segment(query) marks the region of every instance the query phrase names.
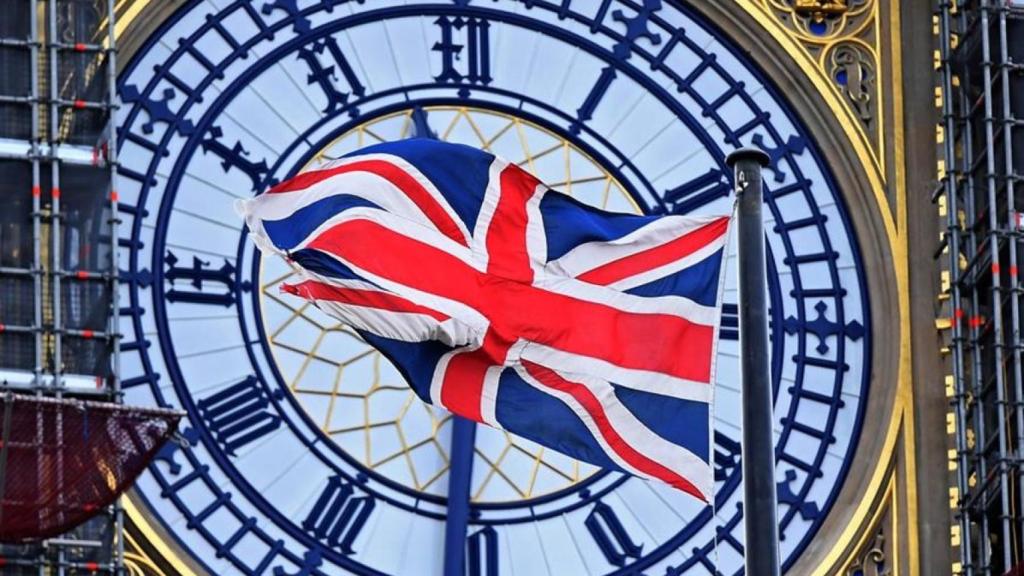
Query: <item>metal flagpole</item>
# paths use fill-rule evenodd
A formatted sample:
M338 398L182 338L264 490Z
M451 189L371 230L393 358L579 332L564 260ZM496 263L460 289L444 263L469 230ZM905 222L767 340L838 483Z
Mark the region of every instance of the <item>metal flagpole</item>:
M725 161L734 169L737 201L739 312L742 394L742 470L744 483L745 553L745 576L776 576L780 575L772 405L772 388L769 369L769 343L767 309L765 252L762 213L762 169L769 164L770 157L762 150L746 148L732 152Z

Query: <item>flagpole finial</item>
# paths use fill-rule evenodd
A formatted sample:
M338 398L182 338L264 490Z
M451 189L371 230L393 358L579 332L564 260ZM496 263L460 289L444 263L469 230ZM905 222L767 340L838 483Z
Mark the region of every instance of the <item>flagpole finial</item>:
M755 162L762 167L767 167L770 163L770 158L769 154L760 148L748 147L744 147L735 150L726 157L726 164L731 168L745 161L751 161Z

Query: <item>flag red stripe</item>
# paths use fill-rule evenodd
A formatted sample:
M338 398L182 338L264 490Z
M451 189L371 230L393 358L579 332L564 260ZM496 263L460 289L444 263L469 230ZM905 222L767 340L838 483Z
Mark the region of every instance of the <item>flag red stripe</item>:
M528 224L527 203L535 192L539 181L531 175L517 166L511 164L500 173L500 193L498 205L488 228L486 243L488 258L488 273L498 276L529 283L533 281L533 273L527 249L527 237Z
M481 404L486 374L490 367L503 365L510 346L508 342L501 342L494 332L489 330L485 336L483 344L479 349L454 355L449 361L443 379L441 390L441 404L451 412L478 422L483 422Z
M707 224L698 229L670 242L613 261L578 275L576 279L593 284L606 285L646 272L679 260L706 246L725 233L729 219L724 217Z
M609 420L600 402L590 389L579 383L567 380L549 368L524 360L522 364L529 374L540 383L549 388L569 394L578 402L590 416L604 440L613 451L632 467L649 476L654 477L706 501L704 495L689 481L675 472L634 449L628 442L621 437Z
M344 288L310 280L293 285L282 285L285 291L304 298L336 302L357 306L374 308L403 313L410 313L427 315L441 322L450 318L446 315L427 307L419 305L399 296L378 291Z
M354 172L366 172L382 177L402 191L426 216L438 229L441 233L462 245L468 246L468 241L456 223L440 204L416 178L401 168L389 162L381 160L365 160L330 169L306 172L273 187L266 193L275 194L304 190L320 182L338 175Z

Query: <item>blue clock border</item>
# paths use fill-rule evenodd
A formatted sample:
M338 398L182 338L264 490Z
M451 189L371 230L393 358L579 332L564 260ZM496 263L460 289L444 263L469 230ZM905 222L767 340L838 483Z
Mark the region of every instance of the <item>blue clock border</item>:
M694 14L694 10L684 6L683 10L694 19L704 24L705 28L721 40L731 50L735 51L730 39L724 37L714 24L709 22L701 14ZM851 444L851 450L856 446L863 420L863 413L867 398L869 375L865 374L862 390L862 400L856 426ZM857 265L858 279L862 293L866 294L865 277L858 243L854 241L851 245ZM777 87L768 79L764 77L763 71L757 68L748 61L748 66L758 79L764 83L779 102L787 101L779 97ZM185 5L178 9L174 16L161 26L166 27L178 19L185 12L190 5ZM851 461L850 457L845 459L843 468L838 477L841 484L846 475ZM830 170L822 170L825 176L833 190L838 190L833 176ZM827 166L822 162L816 145L809 147L817 163L823 167ZM137 57L121 74L121 79L130 75L138 61ZM865 325L870 321L870 303L866 297L863 304L865 311ZM834 490L823 509L823 513L829 509L838 494L838 490ZM803 126L803 124L793 117L789 106L783 106L784 111L797 126ZM138 271L137 253L133 252L131 258L131 271ZM853 230L850 225L847 211L845 207L841 212L846 228ZM143 53L150 48L156 37L154 34L147 42L146 46L140 49L139 54ZM868 354L865 365L870 366L870 357L871 347L869 341L864 348ZM136 220L132 238L137 239L140 221ZM134 306L138 304L138 296L136 290L132 290L132 300ZM478 15L493 18L494 14L482 9ZM153 372L148 360L143 354L144 363L148 372ZM422 7L413 7L417 14L423 14ZM156 266L155 271L157 275L161 275L162 270ZM806 540L815 532L816 528L809 531ZM136 317L135 322L137 328L141 328L141 325ZM866 332L870 335L870 326L865 326ZM799 550L792 554L794 558L799 556ZM836 200L844 204L846 202L840 197ZM283 21L282 27L287 25L287 19ZM804 347L805 343L802 338L800 346ZM544 3L534 3L536 7ZM529 25L535 25L535 22L530 21ZM449 6L447 10L451 11L453 8ZM305 42L311 38L304 38ZM473 87L474 91L480 87ZM736 55L742 58L741 54ZM160 285L159 280L156 285ZM806 541L801 548L806 545Z

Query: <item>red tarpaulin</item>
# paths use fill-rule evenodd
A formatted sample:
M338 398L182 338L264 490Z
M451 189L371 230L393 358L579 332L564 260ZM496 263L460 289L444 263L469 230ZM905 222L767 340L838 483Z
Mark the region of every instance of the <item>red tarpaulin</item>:
M9 393L0 397L0 542L13 542L51 537L65 532L100 512L130 486L176 429L181 413L169 410L136 408L103 402L45 398Z

